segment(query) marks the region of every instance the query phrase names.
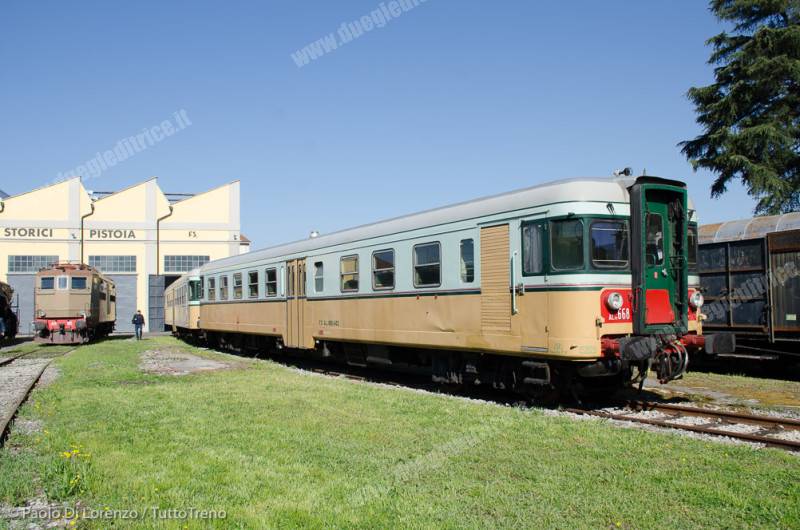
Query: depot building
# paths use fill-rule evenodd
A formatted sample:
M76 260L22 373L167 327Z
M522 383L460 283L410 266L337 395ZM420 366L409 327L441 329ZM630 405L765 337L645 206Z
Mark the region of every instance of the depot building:
M15 289L14 303L19 315L21 334L31 334L34 315L34 278L37 271L56 262L86 263L100 270L117 284L117 331L132 331L131 317L140 308L144 314L148 331L164 330L163 296L165 288L181 275L209 261L249 251L249 241L240 234L240 190L238 181L198 194L172 194L162 192L155 177L118 192L88 192L80 178L76 177L19 195L8 196L0 191L0 278Z

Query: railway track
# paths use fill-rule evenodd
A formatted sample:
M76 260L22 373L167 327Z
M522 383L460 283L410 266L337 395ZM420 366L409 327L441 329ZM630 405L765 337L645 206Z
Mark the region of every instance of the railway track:
M55 349L45 346L29 351L16 352L0 359L0 447L4 444L8 434L10 426L20 407L26 400L46 369L55 358L65 355L76 349Z
M765 416L663 403L634 401L626 404L624 408L612 411L600 409L582 408L568 408L563 410L572 413L688 431L703 434L730 438L792 451L800 451L800 420L788 418ZM792 439L780 437L793 431L799 434Z

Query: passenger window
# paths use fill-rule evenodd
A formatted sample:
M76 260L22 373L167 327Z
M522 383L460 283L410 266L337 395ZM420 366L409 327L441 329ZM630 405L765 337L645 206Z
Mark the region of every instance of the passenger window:
M266 297L272 297L277 296L277 272L275 268L270 268L265 271L265 277Z
M259 294L259 286L258 271L250 271L248 274L248 297L252 299L253 298L258 298Z
M234 299L243 299L243 282L242 273L235 273L233 276L233 289Z
M414 260L414 283L415 287L436 287L441 285L441 250L439 242L433 242L414 246L413 250Z
M227 275L220 277L220 300L228 300L228 295L229 279Z
M68 278L65 276L62 276L58 277L58 289L60 290L64 290L68 288Z
M324 266L322 262L316 262L314 265L315 292L319 293L324 291Z
M565 219L567 220L551 221L551 264L554 270L577 270L584 268L584 247L583 224L582 220Z
M591 246L592 264L598 268L609 268L622 269L628 267L629 261L629 242L628 227L626 221L596 221L591 224Z
M53 277L42 277L41 280L40 286L42 290L53 290L55 286L55 278Z
M347 292L358 291L359 287L358 256L341 257L340 266L340 271L341 283L340 287L342 292Z
M474 239L465 239L460 241L460 258L461 278L462 282L469 283L474 281Z
M523 276L540 274L543 272L543 233L544 225L539 223L524 225L522 229L522 246Z
M87 278L83 277L71 277L71 289L76 290L85 290L87 286Z
M216 279L214 278L209 278L208 281L208 300L211 301L215 301L216 299Z
M378 290L393 289L395 285L395 267L394 250L390 250L375 251L372 256L373 278L373 289Z
M652 266L662 265L664 261L663 221L660 214L647 213L646 218L646 264Z

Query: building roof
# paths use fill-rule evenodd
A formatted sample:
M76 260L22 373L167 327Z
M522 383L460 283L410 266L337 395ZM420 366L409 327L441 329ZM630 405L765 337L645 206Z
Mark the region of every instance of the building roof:
M768 233L791 230L800 229L800 211L781 215L756 217L748 219L736 220L719 223L704 225L699 228L699 243L704 244L762 238Z

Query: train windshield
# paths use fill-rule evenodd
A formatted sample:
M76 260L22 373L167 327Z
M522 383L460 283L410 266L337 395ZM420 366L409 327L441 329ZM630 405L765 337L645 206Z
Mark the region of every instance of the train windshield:
M85 290L87 285L87 278L83 277L71 277L71 289L76 290Z
M189 301L195 302L200 300L202 293L201 285L200 280L191 280L189 283Z
M55 278L53 277L42 277L40 281L40 288L43 290L53 290L55 286Z
M60 290L64 290L68 288L68 277L64 276L60 276L59 278L58 276L58 289Z
M591 247L592 264L598 268L627 268L629 263L629 241L628 226L625 221L607 220L593 222L591 226Z

